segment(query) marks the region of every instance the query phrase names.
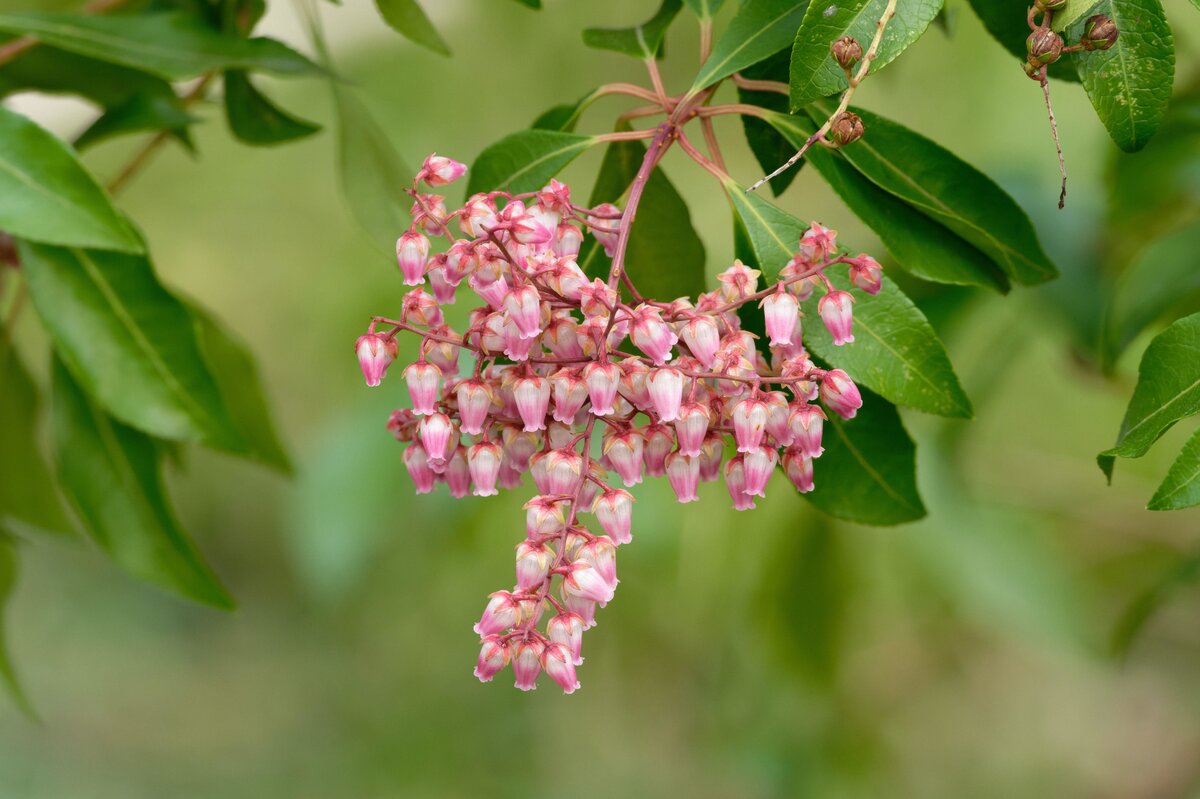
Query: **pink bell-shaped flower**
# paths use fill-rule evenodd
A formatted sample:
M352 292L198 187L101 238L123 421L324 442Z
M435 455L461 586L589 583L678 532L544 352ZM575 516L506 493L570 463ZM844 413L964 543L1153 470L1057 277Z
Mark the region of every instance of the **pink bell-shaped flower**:
M738 402L734 407L732 415L735 437L738 452L742 453L750 451L760 446L765 432L768 419L768 409L766 403L760 399L751 397Z
M745 486L745 493L751 496L764 497L766 486L778 461L778 455L775 449L768 447L758 447L742 455Z
M685 455L692 456L699 456L711 421L711 412L707 405L697 402L689 402L681 406L674 424L680 452Z
M460 162L433 153L426 157L421 169L418 173L417 179L425 181L430 186L441 186L449 184L460 178L467 170L467 166Z
M551 643L565 646L572 657L572 662L577 666L582 664L581 649L584 626L584 620L578 613L568 612L553 616L547 624L547 636Z
M862 406L862 397L857 386L843 370L835 369L826 373L821 381L820 388L820 397L823 403L831 410L846 419L851 419L856 415L857 409Z
M672 367L662 367L650 371L646 381L646 386L650 401L661 422L666 423L674 421L678 418L682 397L684 377L680 370Z
M734 509L739 511L755 509L754 497L746 491L746 480L744 462L744 455L738 455L727 462L724 469L726 485L732 500Z
M799 323L799 304L795 297L781 289L763 299L761 304L764 314L765 327L772 347L785 346L790 346L793 335Z
M561 644L552 643L543 650L542 657L542 666L549 677L562 688L565 694L571 694L580 687L580 683L577 679L574 656L567 647Z
M609 489L599 496L595 504L594 513L602 529L618 545L629 543L632 539L631 532L632 506L633 498L630 493L622 489Z
M543 544L523 541L516 548L516 570L517 586L521 589L527 591L540 587L544 583L554 558L554 552Z
M426 494L431 492L436 479L436 475L429 465L429 458L422 446L415 442L404 450L403 458L406 468L413 482L416 494Z
M526 640L521 640L512 645L512 665L515 677L515 687L523 691L536 690L536 683L541 671L541 657L545 649L545 644L537 638L530 638Z
M677 497L678 502L683 503L696 501L700 475L700 457L686 455L679 452L675 452L668 455L666 459L666 473L670 484Z
M490 682L496 674L508 664L510 657L510 649L501 637L497 635L488 635L481 641L481 650L473 674L482 682Z
M797 447L792 447L785 451L782 462L786 474L799 493L807 493L814 489L813 476L814 472L812 459L808 457Z
M610 431L605 434L602 450L612 467L622 479L624 485L628 487L641 483L644 463L644 441L640 432L634 429L617 433Z
M516 625L519 617L520 609L512 593L507 591L498 591L489 595L489 601L481 618L473 627L474 632L484 637L502 632Z
M369 333L357 338L355 349L366 384L370 387L378 387L387 369L394 360L398 351L398 346L395 338L375 333Z
M435 412L438 395L438 388L441 375L441 370L436 366L421 359L405 367L403 374L406 381L414 413L421 415L431 414Z
M519 415L524 423L524 430L529 433L546 429L546 418L549 406L551 387L549 381L536 375L518 378L513 388L514 396Z
M809 458L819 457L824 451L822 446L823 424L826 417L823 411L817 406L805 403L797 405L793 408L789 416L789 426L793 435L792 445L802 454Z
M416 286L424 282L424 275L427 263L430 244L426 236L414 230L409 230L400 236L396 244L396 252L397 262L405 285Z
M684 343L693 356L707 369L711 369L720 345L720 336L719 327L712 317L705 315L698 315L689 320L683 327L681 331L681 336Z
M822 297L818 304L818 311L825 325L833 338L833 343L840 346L855 341L852 331L853 321L853 296L847 291L834 290Z
M621 376L621 371L619 366L613 363L590 362L584 367L583 378L587 384L591 406L591 412L597 416L605 416L613 413L613 404L617 394L617 390Z

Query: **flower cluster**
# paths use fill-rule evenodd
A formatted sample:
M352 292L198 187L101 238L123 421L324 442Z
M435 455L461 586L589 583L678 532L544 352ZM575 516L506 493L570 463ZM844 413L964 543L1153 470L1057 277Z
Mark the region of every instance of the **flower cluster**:
M444 481L453 497L488 496L520 486L527 472L538 493L526 503L526 535L516 548L516 584L492 594L475 629L483 641L474 675L485 682L510 663L519 689L532 690L543 671L569 694L577 688L582 636L617 589L616 549L631 541L632 496L627 490L648 476L665 476L680 502L696 501L699 483L724 479L735 509L751 509L778 465L801 493L813 490L813 463L822 453L822 430L829 411L849 420L863 401L846 372L816 367L802 345L800 303L819 290L818 313L837 345L853 342L852 294L834 289L824 271L836 264L846 265L853 286L873 294L882 285L879 264L867 255L840 255L833 231L813 223L776 280L760 290L760 272L737 261L718 276L719 289L696 297L660 301L642 297L618 267L605 279L587 276L576 261L582 246L601 247L611 258L629 224L613 204L587 208L573 204L568 187L554 180L538 193L478 193L449 213L443 197L412 190L414 226L397 240L397 261L404 283L412 288L403 298L399 320L376 317L355 347L367 384L377 386L397 355L396 335L404 329L421 337L418 359L402 368L412 407L393 411L387 427L405 443L404 462L419 494ZM463 175L464 165L436 155L427 158L416 180L435 188ZM482 304L470 311L463 331L450 328L442 312L465 288ZM762 350L740 323L739 309L761 306L768 342ZM448 247L432 255L430 237L445 237ZM463 350L474 362L460 371ZM598 532L584 524L589 513Z

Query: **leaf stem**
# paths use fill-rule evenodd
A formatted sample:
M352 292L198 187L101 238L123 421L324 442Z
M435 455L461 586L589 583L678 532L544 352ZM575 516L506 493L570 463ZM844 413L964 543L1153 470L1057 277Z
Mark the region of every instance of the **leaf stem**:
M782 82L766 80L758 80L746 78L739 73L734 73L733 78L734 84L739 88L754 91L771 92L785 95L789 95L789 88L787 84Z

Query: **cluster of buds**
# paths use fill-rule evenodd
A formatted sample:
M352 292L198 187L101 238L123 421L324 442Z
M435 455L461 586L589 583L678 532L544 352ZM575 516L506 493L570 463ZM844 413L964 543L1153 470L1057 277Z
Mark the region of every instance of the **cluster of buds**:
M735 509L752 509L778 466L800 493L814 489L813 463L822 453L822 428L829 412L850 420L863 402L858 389L846 372L815 366L802 345L800 303L819 291L818 314L837 345L853 342L853 295L833 287L825 270L842 264L856 289L873 294L881 287L880 265L869 256L840 254L835 232L813 222L775 282L760 289L760 272L737 261L718 276L719 289L699 296L662 302L640 297L630 282L628 300L618 291L619 269L606 280L585 275L576 259L588 235L610 256L629 224L613 204L589 208L573 205L567 185L554 181L539 192L476 194L451 213L440 196L421 194L414 182L414 224L397 242L397 262L408 291L397 320L377 316L355 347L367 385L378 385L397 355L396 335L406 330L420 337L419 355L402 369L412 406L392 412L387 427L406 447L403 459L418 494L445 482L452 497L488 496L521 486L527 473L537 492L526 504L525 535L516 547L514 587L493 593L474 629L483 643L474 674L485 683L511 664L518 689L532 690L543 671L568 694L576 690L583 632L595 625L596 609L612 600L617 586L616 553L632 539L632 488L648 476L666 476L679 502L696 501L699 484L723 479ZM443 185L464 173L463 165L431 155L418 175L429 186ZM769 342L761 350L740 324L738 310L761 306ZM442 309L456 301L464 287L475 302L460 333L449 326ZM445 250L432 255L429 235L446 239ZM462 371L459 357L466 351L472 363Z
M1027 58L1023 67L1029 78L1042 81L1047 67L1060 59L1064 54L1082 51L1107 50L1115 44L1119 34L1115 24L1111 18L1102 14L1091 16L1086 20L1079 42L1068 47L1062 36L1050 27L1055 12L1065 9L1069 0L1035 0L1034 5L1030 7L1027 17L1031 32L1027 40ZM1036 18L1041 14L1040 22Z

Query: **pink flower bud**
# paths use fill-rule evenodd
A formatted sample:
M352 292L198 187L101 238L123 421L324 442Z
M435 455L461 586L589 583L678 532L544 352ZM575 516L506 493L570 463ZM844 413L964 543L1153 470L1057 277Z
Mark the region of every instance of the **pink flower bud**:
M819 407L805 403L797 405L792 409L789 418L789 426L793 435L792 445L804 456L810 458L819 457L823 452L822 442L823 424L826 417L823 411Z
M413 230L409 230L399 237L396 244L396 257L405 285L416 286L422 284L429 251L429 241L426 236Z
M789 479L800 493L807 493L813 490L814 486L813 479L813 464L812 459L806 456L796 447L792 447L785 451L783 458L783 467Z
M668 455L666 459L666 473L670 484L677 497L678 502L683 503L696 501L700 475L700 457L685 455L680 452L675 452Z
M744 490L749 496L765 497L765 488L771 476L778 461L778 455L775 449L767 447L758 447L746 453L743 457L743 466L745 485Z
M746 490L746 480L743 455L738 455L727 462L724 469L726 484L733 503L734 509L740 511L753 509L756 507L753 498Z
M602 452L627 487L641 483L642 479L644 442L641 433L633 429L619 433L613 433L611 429L605 433Z
M535 375L523 377L516 381L513 391L519 415L524 423L526 432L545 430L551 390L550 382Z
M545 643L535 638L516 642L512 647L512 666L516 680L514 686L523 691L528 691L536 689L536 683L541 671L541 658L545 648Z
M532 590L541 586L548 575L554 556L554 552L543 544L524 541L517 545L516 554L516 574L517 586L523 590Z
M432 236L441 236L444 231L444 223L448 215L444 196L429 194L420 194L411 207L410 214L414 219L414 224Z
M721 293L726 302L733 302L743 299L756 292L758 278L762 272L748 267L739 260L735 260L732 266L717 276L721 284Z
M612 540L606 537L601 536L595 538L581 547L577 555L577 562L582 561L593 567L605 582L615 589L619 582L616 570L616 545Z
M424 180L429 186L441 186L449 184L460 178L467 170L466 165L446 157L439 156L435 153L427 156L418 175L418 180Z
M528 468L530 458L539 447L540 441L537 433L524 431L515 426L509 425L503 428L502 435L505 454L511 462L512 466L519 471L523 471Z
M612 258L619 236L618 230L621 220L621 212L618 207L610 203L606 203L596 206L593 210L596 215L588 214L587 223L593 235L603 248L607 257Z
M566 501L558 498L553 495L539 495L525 503L527 536L532 540L542 537L557 534L565 528L566 522L564 507Z
M456 297L456 286L449 283L444 265L428 269L427 275L434 299L440 305L450 305L455 303Z
M696 316L689 320L683 327L681 333L683 341L695 358L707 369L711 369L718 349L720 345L720 335L718 326L711 316Z
M574 656L567 647L561 644L553 643L545 648L542 655L542 665L547 674L562 688L565 694L571 694L580 687L580 683L577 679Z
M657 366L671 359L672 355L671 350L678 341L678 337L662 318L660 309L642 304L634 310L630 335L634 345L643 351Z
M565 449L559 449L550 451L546 459L547 477L547 487L550 494L573 496L578 488L583 477L583 457L574 451Z
M521 201L512 201L502 209L499 215L499 224L508 231L513 240L521 244L548 244L554 237L554 227L550 227L537 215L528 211Z
M473 674L482 682L490 682L494 676L508 664L510 656L509 648L499 635L490 635L483 638L480 654Z
M529 284L511 290L504 299L505 307L508 317L517 327L522 338L536 338L541 332L541 302L538 290Z
M551 320L542 336L542 343L557 357L565 359L581 358L584 354L579 335L578 324L571 316L558 316Z
M557 227L552 247L556 255L574 257L579 253L583 239L583 233L574 225L564 222Z
M587 384L591 406L591 412L597 416L605 416L613 413L613 403L617 394L617 390L621 375L620 367L612 363L591 362L583 369L583 378Z
M725 445L723 438L717 433L711 432L705 436L700 456L700 477L702 482L712 482L720 478L721 472L721 464L724 453Z
M646 387L652 404L661 421L665 423L674 421L678 418L682 399L684 376L679 370L671 367L653 369L646 379Z
M502 452L500 446L486 440L472 445L467 452L467 461L471 479L474 485L473 492L475 496L492 496L497 495L496 484L502 461Z
M378 387L387 369L394 360L398 351L398 346L394 337L390 338L384 335L375 333L369 333L357 338L355 349L366 384L370 387Z
M477 238L481 237L490 229L497 225L497 211L495 202L485 194L477 194L469 198L460 215L460 226L464 234Z
M426 494L432 492L436 476L429 464L429 457L419 443L414 443L404 450L403 460L414 485L416 494Z
M846 419L853 419L858 409L862 406L862 398L857 386L843 370L835 369L827 372L820 383L820 396L823 403L831 410Z
M674 425L681 453L690 456L699 456L701 451L708 428L711 422L711 412L706 405L696 402L688 402L681 407Z
M590 317L599 316L604 317L606 324L608 315L616 308L617 298L616 291L608 287L606 283L599 278L595 278L592 283L581 286L579 290L580 296L581 309L585 316Z
M781 346L790 346L793 335L799 323L799 304L795 297L781 289L767 296L761 303L763 309L766 330L772 347Z
M666 457L676 446L675 437L671 428L664 425L648 425L643 431L644 442L644 461L647 473L651 476L660 477L666 473Z
M873 295L878 294L882 286L882 270L880 265L872 256L861 254L854 259L849 268L849 274L852 284L869 294Z
M388 431L392 432L397 441L406 442L413 440L418 417L409 409L397 409L390 414L387 424Z
M853 314L852 309L853 297L849 292L834 290L822 297L818 304L818 311L825 325L833 338L833 344L840 345L854 342L852 331Z
M835 255L837 251L836 242L837 231L826 228L814 221L806 232L802 235L799 245L799 255L811 263L817 263Z
M511 458L505 457L502 460L499 472L498 479L499 486L504 489L509 490L521 487L523 483L521 470L517 469L512 463Z
M505 591L498 591L489 595L489 601L479 622L474 625L473 630L479 635L484 637L502 632L514 626L518 621L520 609L512 593Z
M547 637L552 643L564 646L570 654L575 666L582 664L581 649L584 626L583 617L576 613L568 612L558 614L551 618L547 625Z
M576 560L569 565L569 572L563 581L563 588L566 593L598 603L602 608L612 599L615 592L614 586L605 580L603 576L590 564L583 560Z
M493 395L491 388L487 383L477 378L472 378L458 383L456 390L456 395L462 432L469 435L481 435L487 422L488 413L492 403Z
M634 499L630 493L622 489L611 489L606 491L598 498L594 510L597 520L604 531L617 545L629 543L632 539L631 532L632 504Z
M431 414L435 412L438 395L438 386L441 375L440 369L436 365L420 360L407 366L403 373L406 382L414 412L420 415Z
M418 425L418 433L423 447L431 461L445 460L448 454L448 447L452 430L452 424L449 417L443 413L433 413L422 418Z
M537 342L537 338L526 338L521 335L519 330L513 322L509 321L505 326L504 333L504 354L514 361L522 362L527 361L531 351Z
M578 615L583 619L583 629L587 630L596 626L595 616L596 610L596 602L589 600L570 594L564 590L562 592L563 604L569 611Z
M767 432L777 446L787 446L791 444L793 436L789 426L789 416L791 409L788 403L786 395L781 391L772 391L764 393L763 397L768 409Z
M744 453L760 447L768 419L768 409L766 403L759 399L749 398L738 402L734 407L732 417L738 452Z
M434 328L444 324L444 317L440 307L432 295L420 288L416 288L406 293L402 299L401 308L401 319L410 323Z
M471 479L466 447L457 446L449 460L444 474L450 495L455 498L464 498L470 493Z
M578 371L568 368L563 368L554 373L550 379L553 392L554 404L553 419L564 424L571 424L588 397L588 386L580 377Z

